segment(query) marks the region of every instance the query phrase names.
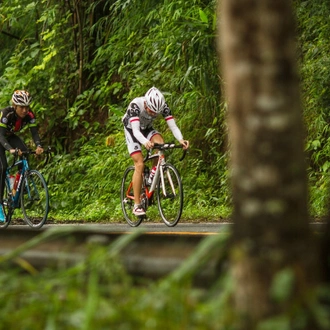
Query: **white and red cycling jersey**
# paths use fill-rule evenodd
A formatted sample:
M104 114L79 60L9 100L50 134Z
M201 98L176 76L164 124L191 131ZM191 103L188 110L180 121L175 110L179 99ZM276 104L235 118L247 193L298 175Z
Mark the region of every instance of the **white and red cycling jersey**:
M131 153L141 151L141 144L145 144L154 134L161 134L153 128L153 122L159 116L153 116L149 115L145 108L145 97L139 97L132 100L129 105L125 114L122 119L124 125L126 140L130 155ZM171 113L171 111L166 102L164 107L160 113L166 121L174 137L179 141L183 139L182 133L175 123L175 120Z

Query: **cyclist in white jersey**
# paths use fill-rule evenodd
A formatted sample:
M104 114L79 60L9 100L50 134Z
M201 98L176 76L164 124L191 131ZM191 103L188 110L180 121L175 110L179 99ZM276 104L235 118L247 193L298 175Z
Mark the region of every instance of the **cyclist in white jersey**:
M143 97L138 97L132 100L129 105L125 114L122 119L124 126L126 141L129 153L134 162L135 170L133 176L134 207L133 212L135 215L140 216L145 215L145 211L140 204L142 200L140 200L142 180L142 174L144 169L143 156L141 150L141 145L144 145L148 150L153 147L154 143L164 143L163 137L158 131L153 128L153 123L158 115L162 115L166 121L174 137L182 144L184 149L189 148L189 141L183 139L182 133L177 126L163 95L156 87L151 87Z

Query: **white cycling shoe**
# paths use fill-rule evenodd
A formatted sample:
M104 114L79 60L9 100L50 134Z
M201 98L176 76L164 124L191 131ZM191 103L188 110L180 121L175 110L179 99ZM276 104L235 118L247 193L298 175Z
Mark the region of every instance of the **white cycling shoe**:
M146 214L145 210L139 205L135 206L134 205L133 214L136 216L142 216Z

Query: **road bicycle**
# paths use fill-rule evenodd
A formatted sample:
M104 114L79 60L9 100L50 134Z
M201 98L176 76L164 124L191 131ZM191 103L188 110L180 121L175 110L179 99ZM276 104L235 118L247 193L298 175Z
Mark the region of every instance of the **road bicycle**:
M6 172L3 205L6 218L5 222L0 222L0 228L7 228L11 221L15 209L21 208L25 222L31 227L37 229L41 228L47 220L49 209L49 196L47 184L42 174L37 169L30 169L28 158L30 154L36 154L35 151L27 150L29 151L22 151L22 155L18 156L17 151L14 155L12 164L7 168ZM51 152L51 148L50 147L43 152L46 156L45 164L48 162ZM11 175L16 172L15 176Z
M154 144L154 149L159 150L155 153L152 153L152 149L148 151L144 159L144 168L141 191L141 205L146 212L148 207L154 204L154 197L156 195L159 214L166 225L173 228L179 221L182 213L183 205L183 190L182 181L178 171L174 165L166 161L164 152L176 148L182 148L182 145L176 145L173 143L165 143L163 144ZM130 226L135 227L139 226L146 216L135 216L133 213L134 203L133 184L132 179L134 172L134 166L128 166L124 173L121 185L121 205L124 217ZM151 162L156 158L158 158L156 169L151 185L148 181L150 170L146 163ZM186 151L185 149L180 160L185 157Z

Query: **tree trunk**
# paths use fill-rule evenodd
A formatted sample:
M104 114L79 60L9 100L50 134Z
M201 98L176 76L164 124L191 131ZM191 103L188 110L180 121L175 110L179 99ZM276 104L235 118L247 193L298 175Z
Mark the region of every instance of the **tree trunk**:
M234 223L233 242L231 257L233 278L236 282L235 291L235 307L240 316L242 330L253 329L258 322L277 315L285 311L289 303L296 299L302 304L307 290L312 288L317 279L315 248L310 231L307 203L307 186L303 138L302 112L299 91L299 79L296 66L295 27L289 0L219 0L219 43L229 108L228 121L231 150L231 174L234 209L233 218ZM280 298L281 286L272 286L275 276L289 285Z

